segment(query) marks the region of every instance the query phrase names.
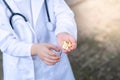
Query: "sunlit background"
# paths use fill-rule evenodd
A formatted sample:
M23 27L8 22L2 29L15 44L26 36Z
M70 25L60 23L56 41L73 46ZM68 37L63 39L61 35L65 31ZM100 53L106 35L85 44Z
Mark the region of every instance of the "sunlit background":
M69 59L70 59L73 70L76 80L120 80L120 0L66 0L66 1L75 14L75 18L77 23L78 31L78 47L73 53L69 55ZM0 69L2 64L0 61ZM1 68L1 72L2 74L2 70Z
M69 55L73 69L76 79L77 80L120 80L120 0L66 0L69 5L75 14L75 18L77 23L78 29L78 48L70 55Z

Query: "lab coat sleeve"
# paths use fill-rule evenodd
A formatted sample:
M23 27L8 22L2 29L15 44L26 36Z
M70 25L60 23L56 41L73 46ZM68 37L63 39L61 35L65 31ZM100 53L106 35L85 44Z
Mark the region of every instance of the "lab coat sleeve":
M17 37L11 27L9 23L8 16L6 14L5 8L1 3L0 6L0 48L2 52L12 56L21 57L31 56L30 52L31 54L31 48L32 44L28 44L22 41L19 41L17 38Z
M76 39L77 39L77 29L75 21L73 12L72 11L69 7L64 0L54 0L54 11L56 18L56 28L55 33L56 35L61 32L66 32L70 34Z

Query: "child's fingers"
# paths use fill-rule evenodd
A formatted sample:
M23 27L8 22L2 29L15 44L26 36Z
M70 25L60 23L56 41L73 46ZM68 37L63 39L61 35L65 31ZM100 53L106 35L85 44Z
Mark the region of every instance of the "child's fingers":
M52 60L48 58L44 58L44 62L48 64L48 65L52 65L60 61L58 60Z
M72 46L69 48L73 50L76 49L77 45L77 43L72 43Z
M61 51L59 49L59 48L54 45L50 44L47 45L50 50L55 50L57 52Z
M58 62L59 62L60 58L59 56L54 56L49 54L47 55L43 58L43 60L44 62L49 65L52 65Z

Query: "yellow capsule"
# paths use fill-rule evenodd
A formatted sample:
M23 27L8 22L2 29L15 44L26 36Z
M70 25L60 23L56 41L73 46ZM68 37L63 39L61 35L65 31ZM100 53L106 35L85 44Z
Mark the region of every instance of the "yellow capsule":
M68 42L67 45L69 47L73 46L72 45L71 42Z
M68 49L70 49L68 48L72 46L71 42L64 41L63 44L62 48L66 50Z

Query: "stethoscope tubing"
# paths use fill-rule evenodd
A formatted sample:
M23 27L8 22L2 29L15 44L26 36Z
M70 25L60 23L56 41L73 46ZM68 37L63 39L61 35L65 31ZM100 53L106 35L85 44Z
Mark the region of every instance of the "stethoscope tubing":
M45 6L48 19L48 22L52 22L51 21L48 8L47 1L48 0L45 0Z
M11 13L11 15L9 19L10 24L13 30L14 28L13 27L12 20L14 16L18 16L17 15L22 17L25 21L26 23L27 21L27 20L25 16L20 13L17 13L13 12L13 11L5 0L3 0L4 3ZM48 19L48 22L52 22L51 21L48 9L47 0L45 0L45 6Z
M27 21L27 20L25 16L19 13L17 13L13 12L13 11L5 0L3 0L4 3L11 13L11 15L9 19L10 24L13 30L14 28L13 27L12 20L14 16L18 15L22 17L25 21L26 23Z

